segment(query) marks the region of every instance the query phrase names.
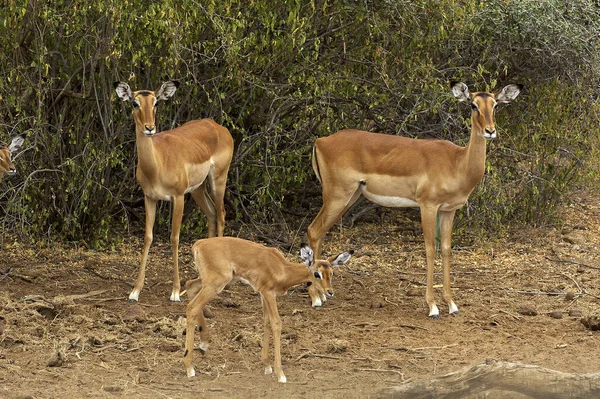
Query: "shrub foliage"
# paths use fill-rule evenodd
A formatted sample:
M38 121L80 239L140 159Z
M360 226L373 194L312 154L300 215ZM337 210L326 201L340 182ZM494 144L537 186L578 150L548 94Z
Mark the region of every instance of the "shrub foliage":
M237 144L228 184L229 227L244 224L262 233L265 226L274 226L281 234L294 230L286 221L289 214L305 216L303 227L320 207L320 189L310 167L310 151L315 138L349 127L417 137L432 137L464 144L468 138L469 110L456 103L448 91L450 80L464 81L474 90L494 90L513 82L525 84L526 89L514 104L497 112L499 138L490 145L486 175L460 217L459 225L493 233L517 223L542 224L552 219L565 198L594 172L598 114L600 7L592 0L395 1L389 0L180 1L10 0L0 10L0 88L1 142L18 133L27 136L25 148L16 159L20 174L2 182L0 193L0 215L4 229L10 228L31 239L46 237L80 240L95 246L115 237L109 232L138 225L143 211L142 193L135 181L135 136L130 110L116 99L112 84L118 80L127 81L133 89L156 89L164 79L175 78L183 83L176 96L158 110L159 128L166 130L194 118L210 117L229 128ZM203 234L200 212L190 204L183 227L197 235ZM157 229L168 229L168 205L163 205Z

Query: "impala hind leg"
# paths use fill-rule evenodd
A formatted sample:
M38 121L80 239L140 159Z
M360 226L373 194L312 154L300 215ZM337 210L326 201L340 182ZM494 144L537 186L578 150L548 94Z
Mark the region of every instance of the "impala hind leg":
M321 249L322 239L335 223L340 220L346 211L357 201L361 194L358 186L353 190L342 192L337 191L331 195L326 195L324 186L323 205L315 218L308 228L307 232L310 246L314 252L314 259L321 259ZM320 283L309 286L308 290L312 303L312 307L319 307L327 299L322 288Z
M156 200L150 198L146 196L144 197L145 205L145 228L144 245L141 258L141 263L136 281L134 287L129 296L129 302L135 302L139 300L139 295L143 287L145 278L145 273L149 251L153 238L153 226L155 221L156 207Z
M215 169L211 193L215 209L216 217L216 230L217 236L222 237L224 233L225 219L225 211L224 200L226 188L227 179L228 167L220 172Z
M199 325L201 341L199 347L200 351L204 354L209 346L208 342L209 336L205 317L203 313L204 309L208 302L220 292L230 280L230 278L223 278L220 280L211 280L211 282L219 286L212 285L210 286L204 285L196 295L189 302L186 309L186 333L184 359L184 363L188 377L195 377L195 371L192 362L192 356L194 345L194 337L196 326ZM192 280L191 287L198 287L198 279Z
M206 217L208 226L208 237L215 237L217 230L217 220L215 206L212 199L207 191L207 182L205 179L205 182L195 190L191 192L192 197L196 203L200 208Z
M436 253L435 236L437 209L436 207L421 207L421 221L426 250L427 277L426 300L429 307L429 316L435 319L439 318L439 310L435 302L433 287L434 265Z
M449 314L459 314L458 308L453 300L450 285L450 275L451 253L451 239L454 215L456 211L452 211L442 212L439 213L440 219L440 233L442 257L443 277L443 297L449 307Z

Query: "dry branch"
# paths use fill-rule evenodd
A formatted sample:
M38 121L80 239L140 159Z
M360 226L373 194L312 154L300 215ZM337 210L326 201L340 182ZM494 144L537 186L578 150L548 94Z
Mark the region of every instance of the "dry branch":
M588 399L600 397L600 373L579 374L565 373L535 366L518 363L498 361L491 359L484 363L467 367L460 370L431 380L414 382L403 386L390 387L380 392L380 397L399 399L408 398L414 399L423 398L467 398L484 397L489 399L534 398L559 399Z

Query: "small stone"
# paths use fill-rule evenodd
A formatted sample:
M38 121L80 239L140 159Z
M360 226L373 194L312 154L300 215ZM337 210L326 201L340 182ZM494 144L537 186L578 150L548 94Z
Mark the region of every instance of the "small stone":
M206 306L203 310L204 317L210 319L214 317L213 312L207 307Z
M555 319L562 319L563 317L563 313L559 311L554 311L549 313L549 316Z
M114 385L112 386L105 386L104 385L103 390L107 392L112 392L114 393L123 391L123 387L119 386L114 386Z
M522 315L529 316L536 316L538 313L536 309L533 305L523 305L517 309L517 312Z
M574 289L569 289L566 294L565 297L566 300L570 301L574 299L576 294Z
M123 316L123 320L127 321L130 320L135 320L142 321L145 317L145 313L141 306L138 303L128 306L126 311L124 315Z
M370 308L373 309L383 308L384 306L384 305L381 301L377 300L373 300L370 305Z
M585 327L593 331L597 331L600 330L600 317L598 316L589 316L587 317L581 318L580 321Z
M341 353L346 351L349 345L349 342L344 340L336 339L332 339L334 340L329 340L326 345L327 345L327 352L330 353Z
M408 290L406 294L408 296L419 296L423 295L422 291L419 289L414 287L409 289Z
M580 317L582 316L582 312L580 310L576 309L571 309L570 311L569 309L568 315L571 317Z
M50 367L58 367L62 366L63 362L63 358L61 353L59 352L54 353L47 362L47 366Z

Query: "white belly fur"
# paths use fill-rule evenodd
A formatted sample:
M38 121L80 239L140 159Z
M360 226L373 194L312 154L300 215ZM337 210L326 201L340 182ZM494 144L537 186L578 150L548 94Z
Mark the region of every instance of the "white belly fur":
M369 200L377 204L387 207L419 207L418 203L414 201L407 198L390 196L386 196L378 195L368 192L366 186L362 186L362 194Z

